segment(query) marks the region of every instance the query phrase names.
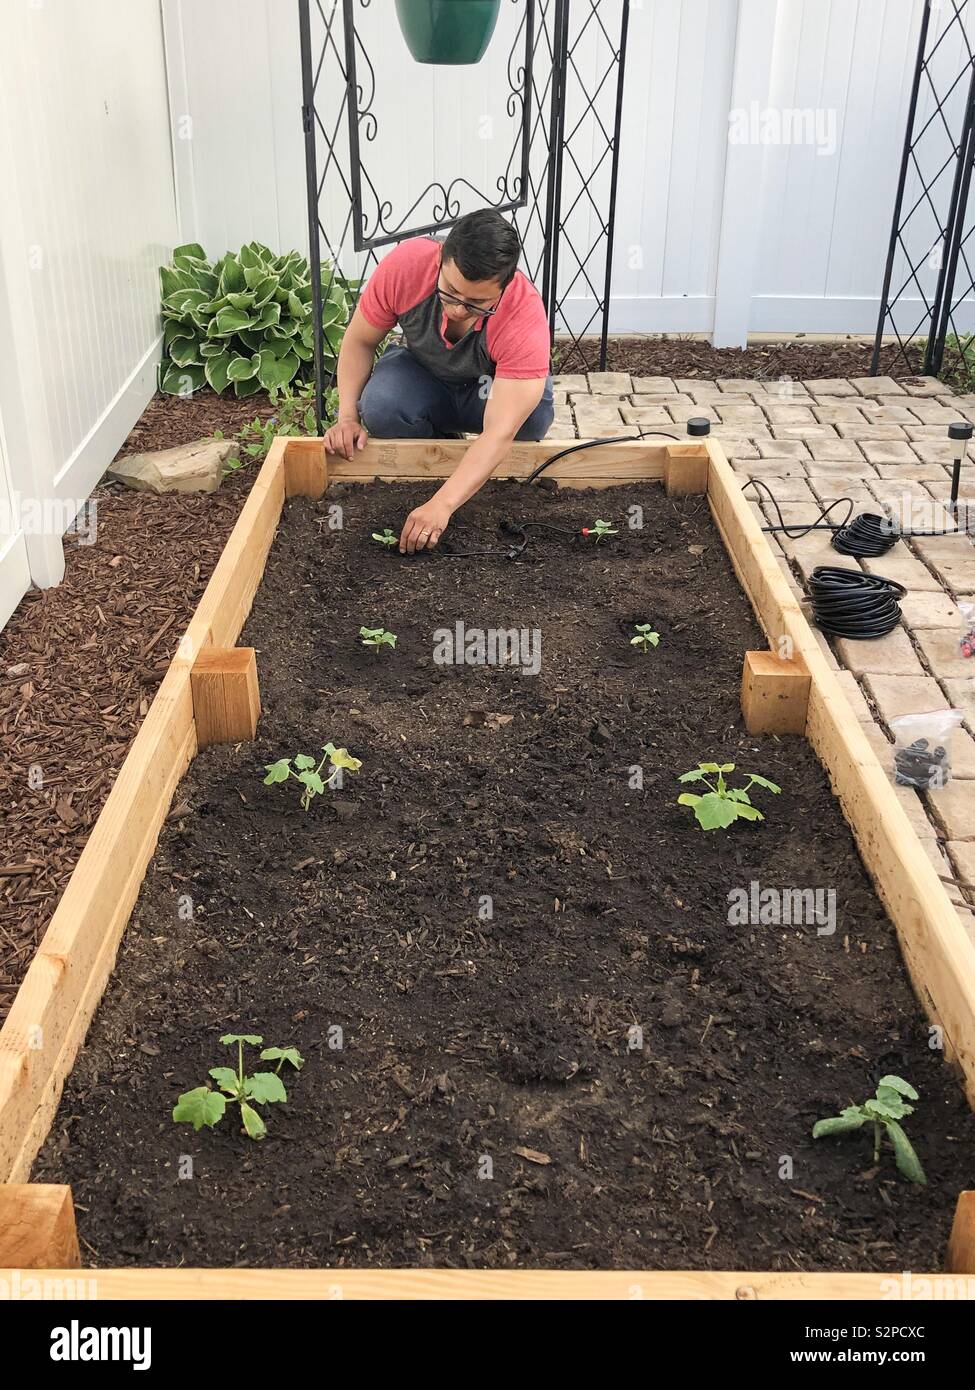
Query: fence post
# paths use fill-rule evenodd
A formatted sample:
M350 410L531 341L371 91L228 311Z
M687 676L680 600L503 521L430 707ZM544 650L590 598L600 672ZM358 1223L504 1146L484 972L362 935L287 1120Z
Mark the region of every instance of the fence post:
M778 0L739 0L723 196L716 275L712 343L716 347L746 347L762 214L764 146L754 138L752 112L761 113L769 101ZM749 126L749 132L735 131L730 118L737 112L740 122Z

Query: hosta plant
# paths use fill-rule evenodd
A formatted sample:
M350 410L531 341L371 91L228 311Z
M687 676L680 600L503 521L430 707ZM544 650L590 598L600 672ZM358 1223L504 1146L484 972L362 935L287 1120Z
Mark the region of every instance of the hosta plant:
M639 647L645 654L651 646L656 647L660 640L659 634L653 629L651 624L636 624L635 628L636 636L630 639L630 644Z
M326 787L333 785L342 770L357 772L362 766L361 760L350 756L346 748L337 748L330 742L323 746L324 757L316 763L314 756L301 753L289 758L283 758L270 765L265 765L266 776L263 784L268 785L287 781L290 777L296 779L303 787L300 803L303 810L307 811L315 795L324 793ZM321 774L326 763L330 763L331 771L324 779Z
M189 395L207 384L219 394L232 387L238 398L311 378L314 349L311 278L307 260L294 250L279 256L254 240L235 253L228 252L218 261L210 264L200 244L192 243L175 248L171 265L160 268L161 306L164 322L164 355L160 370L160 390L172 394ZM327 263L321 267L322 307L326 372L335 362L354 304L359 282L346 280Z
M244 1046L260 1047L263 1041L260 1035L226 1035L220 1038L221 1044L238 1048L238 1067L213 1067L208 1074L218 1085L216 1090L204 1085L180 1095L172 1114L174 1122L191 1124L197 1132L205 1126L214 1128L224 1116L228 1105L237 1103L245 1131L252 1140L264 1139L267 1131L265 1123L256 1106L287 1101L287 1094L279 1074L285 1062L299 1071L305 1063L296 1048L266 1048L259 1054L262 1061L277 1062L276 1070L247 1073L244 1066Z
M858 1106L846 1107L840 1115L815 1122L812 1132L813 1139L855 1131L871 1123L873 1127L873 1161L875 1166L879 1163L883 1139L887 1137L892 1147L898 1171L911 1182L925 1185L926 1177L916 1153L899 1121L914 1112L914 1107L906 1102L918 1100L918 1093L909 1083L894 1075L885 1075L878 1083L875 1096Z
M363 645L376 649L385 646L395 648L397 637L395 633L389 632L382 627L370 628L364 626L359 628L359 634Z
M699 825L706 831L730 826L738 818L756 822L765 818L763 814L751 804L750 793L754 785L776 794L780 793L780 787L758 774L748 774L749 780L743 788L732 788L727 785L725 774L735 771L735 765L707 762L678 777L682 784L703 782L707 789L703 794L684 793L678 797L678 804L692 807Z

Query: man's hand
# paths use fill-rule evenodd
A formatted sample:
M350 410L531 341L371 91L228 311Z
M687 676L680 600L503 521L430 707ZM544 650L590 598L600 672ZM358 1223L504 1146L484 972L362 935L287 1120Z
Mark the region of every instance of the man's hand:
M419 550L434 549L452 514L452 509L436 496L427 503L413 510L407 518L401 533L399 544L400 553L414 553Z
M341 418L324 435L325 448L330 452L336 453L348 460L352 460L355 450L364 448L369 438L368 433L357 417Z

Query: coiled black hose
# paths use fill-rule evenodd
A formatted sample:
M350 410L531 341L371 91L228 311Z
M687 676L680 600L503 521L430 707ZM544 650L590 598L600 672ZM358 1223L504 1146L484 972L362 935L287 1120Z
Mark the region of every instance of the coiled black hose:
M898 600L908 592L902 585L881 576L830 566L821 566L812 571L806 586L812 603L814 621L822 631L831 635L863 640L885 636L897 626L902 616Z

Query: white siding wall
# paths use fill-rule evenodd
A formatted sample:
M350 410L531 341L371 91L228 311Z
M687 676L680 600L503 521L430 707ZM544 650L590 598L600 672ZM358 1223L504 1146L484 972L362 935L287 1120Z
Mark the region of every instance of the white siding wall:
M11 484L20 494L81 504L153 393L159 340L157 264L166 260L177 235L161 18L158 0L5 0L0 9L0 189L0 406ZM61 567L60 536L27 535L32 574L38 582L55 582Z

